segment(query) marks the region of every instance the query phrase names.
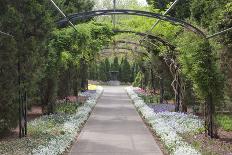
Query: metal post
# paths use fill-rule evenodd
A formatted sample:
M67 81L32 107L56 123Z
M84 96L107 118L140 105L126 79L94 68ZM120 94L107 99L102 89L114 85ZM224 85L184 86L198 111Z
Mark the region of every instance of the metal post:
M67 19L69 24L72 26L75 31L77 31L77 30L74 25L70 20L64 13L56 4L53 0L50 0L53 5L60 13L63 17Z
M161 75L160 80L160 104L163 104L164 102L164 86L163 75Z
M14 37L14 36L8 33L1 31L0 30L0 34L5 35L10 37Z
M116 18L114 14L113 17L113 24L115 30L116 22ZM113 7L115 13L116 7L116 0L113 0Z
M22 126L21 122L22 118L21 115L22 117L21 112L22 114L21 109L21 70L20 66L21 68L20 63L20 56L18 56L18 107L19 105L18 109L19 115L18 113L19 119L19 138L23 137L22 136Z
M25 130L24 136L28 135L27 134L27 93L25 90L24 96L24 100L25 104L24 107L25 105L24 110L24 129L25 127L24 132Z
M207 35L207 39L210 39L219 35L223 34L232 30L232 27L229 28L224 30L216 33L212 35L208 36Z
M148 35L149 34L150 34L155 27L159 24L160 20L159 18L152 26L150 30L148 31L146 35L140 42L144 41L147 37ZM165 11L163 15L166 15L168 13L175 7L179 0L175 0L173 4L171 5L169 9Z

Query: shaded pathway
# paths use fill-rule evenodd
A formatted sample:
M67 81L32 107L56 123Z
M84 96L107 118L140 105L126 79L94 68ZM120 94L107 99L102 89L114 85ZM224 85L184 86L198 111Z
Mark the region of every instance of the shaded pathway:
M70 152L70 155L162 155L162 153L155 141L152 135L148 129L143 122L136 110L132 104L123 87L104 87L104 94L103 94L90 117L77 140L74 144Z

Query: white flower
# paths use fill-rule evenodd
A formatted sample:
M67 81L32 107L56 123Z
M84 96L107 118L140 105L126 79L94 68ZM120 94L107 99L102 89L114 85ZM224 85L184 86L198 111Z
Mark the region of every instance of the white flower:
M181 113L171 112L166 112L156 113L149 107L146 104L133 90L135 88L131 87L127 87L126 90L133 102L138 111L141 112L141 113L144 118L146 122L150 124L152 129L161 139L171 154L176 155L200 155L200 153L190 146L188 143L184 142L183 138L179 135L179 133L183 133L196 132L202 128L203 128L203 122L197 117L193 115L189 115Z
M69 117L64 117L57 115L44 116L29 123L33 126L41 125L39 126L46 125L48 119L60 119L64 122L62 126L58 126L57 129L63 133L59 134L50 140L44 145L38 146L37 148L33 149L32 154L39 155L55 155L62 154L71 144L74 140L78 132L83 124L87 119L89 115L96 103L96 101L102 93L103 92L103 88L101 87L97 87L96 94L92 94L83 106L79 108L78 109L77 113L74 114ZM48 132L49 128L46 128L45 132Z

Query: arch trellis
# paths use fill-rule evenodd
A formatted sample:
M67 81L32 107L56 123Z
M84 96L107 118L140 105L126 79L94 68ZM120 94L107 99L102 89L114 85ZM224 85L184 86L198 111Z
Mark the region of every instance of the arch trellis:
M183 80L180 75L181 75L180 69L180 65L177 63L173 54L168 54L170 55L165 55L159 56L164 63L168 66L170 72L173 77L173 80L171 84L172 87L175 95L175 111L179 111L180 108L183 112L185 109L185 104L183 103L185 87ZM103 48L103 50L114 49L120 49L135 52L138 54L142 54L148 56L147 54L149 54L147 52L135 51L136 49L125 47L113 46L115 47L107 47ZM135 42L129 41L119 40L113 43L117 44L121 44L123 43L125 44L129 44L143 47L147 48L145 47L147 46L139 44ZM99 54L111 53L108 51L104 51L106 52L102 52ZM116 52L118 53L122 53L122 52ZM151 45L155 46L152 44L151 44ZM162 41L164 41L163 39Z
M170 55L164 55L160 56L162 60L169 68L169 70L171 74L173 77L173 81L171 85L174 91L175 97L175 106L176 104L175 110L178 111L179 111L180 108L183 111L185 111L185 107L186 108L183 102L184 98L184 96L185 86L182 78L181 77L180 65L176 62L175 57L173 54L168 54ZM163 44L164 46L168 47L171 51L175 52L176 47L166 40L158 36L141 32L132 31L128 30L114 30L115 33L130 33L141 36L147 36L149 40L146 41L151 45L154 46L156 45L151 42L159 42ZM141 46L146 48L146 45L140 44L137 46ZM125 41L120 41L119 39L118 43L122 43ZM127 42L128 41L124 42L127 43ZM129 43L130 45L130 42Z
M131 15L142 16L146 17L159 19L161 20L170 22L176 25L182 26L183 27L205 38L207 36L201 30L194 26L186 22L176 18L151 12L136 10L112 9L114 10L101 10L91 11L79 13L75 13L68 16L67 17L67 18L61 20L56 23L61 26L66 24L70 21L74 22L80 19L87 19L92 17L108 15Z
M146 33L133 31L127 30L113 30L113 32L117 34L120 33L131 33L136 35L141 36L143 37L147 35L148 38L148 39L162 43L163 45L170 48L170 50L175 50L176 47L169 42L162 38L151 34L148 34L148 36Z
M132 41L120 40L118 40L113 43L115 44L127 44L136 46L140 46L146 48L146 46L142 44L137 43Z

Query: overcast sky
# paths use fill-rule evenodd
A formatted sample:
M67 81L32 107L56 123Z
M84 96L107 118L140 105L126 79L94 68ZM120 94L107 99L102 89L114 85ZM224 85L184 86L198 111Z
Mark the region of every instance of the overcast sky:
M113 0L94 0L95 2L95 9L105 9L111 7L109 6L113 6ZM139 4L139 5L144 6L148 5L147 4L146 0L131 0L135 2L137 1ZM124 0L115 0L119 3L123 3L125 5L127 5L126 3L129 1L130 1L130 0L126 0L128 1ZM126 2L124 3L122 2ZM106 2L108 3L105 3Z
M146 6L147 4L146 0L138 0L138 1L141 5Z

